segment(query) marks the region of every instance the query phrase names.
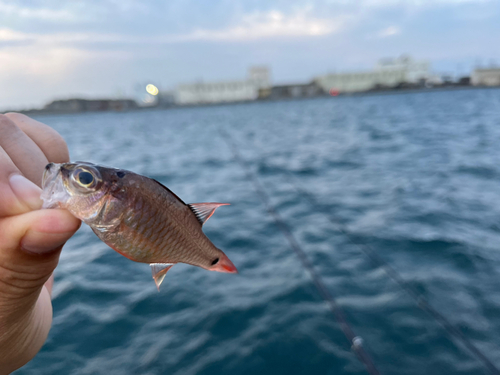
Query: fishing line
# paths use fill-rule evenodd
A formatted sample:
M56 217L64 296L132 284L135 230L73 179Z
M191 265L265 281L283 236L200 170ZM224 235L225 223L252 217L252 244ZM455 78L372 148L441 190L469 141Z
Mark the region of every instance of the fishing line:
M485 365L492 374L500 375L500 369L478 348L457 328L442 314L430 305L428 301L413 287L391 266L368 244L357 241L332 215L329 209L324 205L318 202L312 193L300 186L300 183L296 182L296 178L289 170L283 170L283 174L287 177L288 182L299 195L305 198L305 200L319 212L322 212L331 223L336 227L337 231L341 233L354 245L360 250L377 266L383 269L385 273L409 295L414 299L418 307L428 314L440 325L444 328L452 340L455 339L465 347L474 357ZM230 137L226 132L225 137ZM229 139L231 143L235 144Z
M289 184L302 196L307 200L309 204L319 211L324 213L328 220L336 226L337 230L343 234L350 242L356 246L375 264L384 270L386 274L415 300L418 307L427 313L448 332L452 339L454 338L464 345L474 356L488 368L491 373L500 375L500 371L484 353L479 349L458 329L442 314L430 305L426 299L417 290L404 280L404 278L392 267L368 244L356 241L350 233L333 218L328 208L317 201L312 193L301 187L299 183L295 183L296 178L288 171L284 171L285 175L287 175Z
M331 311L337 320L343 333L351 345L352 350L355 352L359 359L365 366L370 375L378 375L380 374L374 364L367 352L364 350L362 337L356 335L345 318L345 315L333 296L322 280L321 276L316 272L313 265L285 222L271 203L270 198L266 191L259 181L256 175L252 173L246 162L242 158L235 144L229 134L223 130L219 129L221 136L231 150L233 157L240 165L245 172L247 179L251 181L257 194L270 215L274 220L277 226L287 240L291 248L295 252L303 266L309 273L315 286L320 294L327 302Z

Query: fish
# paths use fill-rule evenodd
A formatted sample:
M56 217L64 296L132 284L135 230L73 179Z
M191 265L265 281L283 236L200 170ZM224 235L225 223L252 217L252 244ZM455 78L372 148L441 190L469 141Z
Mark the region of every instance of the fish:
M46 166L42 180L42 192L43 208L60 208L65 209L88 225L99 238L110 247L122 255L135 262L148 263L151 267L153 278L159 291L167 272L177 263L184 263L203 268L207 270L228 273L237 273L237 269L224 252L216 247L202 231L202 226L213 214L217 208L229 204L212 202L186 204L176 194L156 180L127 170L106 167L87 162L70 162L61 164L50 163Z

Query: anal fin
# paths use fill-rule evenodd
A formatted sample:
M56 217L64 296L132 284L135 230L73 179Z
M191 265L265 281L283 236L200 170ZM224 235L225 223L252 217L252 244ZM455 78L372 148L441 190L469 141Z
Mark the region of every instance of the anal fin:
M158 291L160 290L160 286L162 283L165 277L167 272L175 263L152 263L151 265L150 263L153 278L158 289Z

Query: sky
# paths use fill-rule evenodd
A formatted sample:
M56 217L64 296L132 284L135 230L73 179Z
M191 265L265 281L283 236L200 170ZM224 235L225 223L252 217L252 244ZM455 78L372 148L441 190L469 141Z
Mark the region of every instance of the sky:
M440 74L465 75L478 64L483 66L500 63L500 1L494 0L244 0L155 0L143 1L121 0L73 0L69 1L41 0L0 0L0 110L40 107L53 100L76 97L89 98L111 98L133 96L148 83L153 83L163 90L169 90L181 83L244 79L251 65L267 65L271 70L272 82L276 84L306 82L318 75L334 72L370 69L378 59L406 54L431 62L433 71Z

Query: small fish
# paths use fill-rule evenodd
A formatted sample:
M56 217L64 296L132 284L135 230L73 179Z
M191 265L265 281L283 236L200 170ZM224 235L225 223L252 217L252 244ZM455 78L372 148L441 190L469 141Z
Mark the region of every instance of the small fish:
M85 162L59 164L51 163L46 166L42 182L43 190L41 197L44 202L43 208L64 208L90 226L99 238L116 251L133 261L150 264L155 282L158 290L168 270L175 264L180 262L219 272L236 273L237 269L227 256L211 242L202 230L202 226L212 215L216 209L227 203L200 203L186 204L170 190L156 180L125 170L104 167Z

